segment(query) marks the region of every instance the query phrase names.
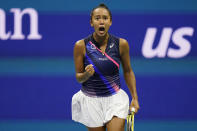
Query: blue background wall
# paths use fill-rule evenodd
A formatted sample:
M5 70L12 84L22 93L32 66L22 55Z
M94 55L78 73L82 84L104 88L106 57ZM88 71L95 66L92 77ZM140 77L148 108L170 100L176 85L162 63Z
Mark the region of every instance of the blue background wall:
M71 121L71 103L72 95L80 89L80 84L76 83L73 57L73 48L76 41L85 37L94 31L89 24L89 15L92 8L102 2L106 3L112 11L113 19L113 23L110 32L115 35L124 38L128 41L130 46L131 64L136 76L138 94L141 108L136 116L136 130L192 130L197 130L197 110L196 97L197 88L196 84L197 78L197 37L196 33L197 27L197 2L194 0L173 0L170 2L163 0L141 0L135 1L125 0L124 2L119 0L113 1L108 0L102 1L84 0L86 1L76 0L46 0L22 1L11 0L9 1L0 1L0 8L6 12L6 32L10 31L12 35L14 31L14 16L10 9L17 8L23 10L27 8L34 8L38 13L38 29L43 38L35 40L26 39L30 32L30 19L29 15L24 15L23 20L22 28L25 39L21 40L14 40L10 39L4 40L0 39L0 130L7 131L27 130L31 131L36 130L77 130L77 127L81 127L81 130L86 130L83 126ZM167 54L162 58L155 56L149 59L143 55L142 48L147 33L147 29L152 28L157 29L155 40L153 44L154 49L158 46L164 29L171 28L172 32L167 50L170 48L180 50L180 46L177 46L172 37L176 31L183 27L189 27L193 29L192 35L185 34L180 42L187 40L192 49L183 57L177 58L170 58ZM122 88L128 92L123 76L121 74L121 80Z

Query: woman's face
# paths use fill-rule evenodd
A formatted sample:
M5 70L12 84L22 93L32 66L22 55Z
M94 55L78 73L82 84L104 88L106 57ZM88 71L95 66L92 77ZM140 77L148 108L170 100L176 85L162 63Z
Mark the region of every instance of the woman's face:
M105 36L107 33L112 23L110 16L110 15L107 9L103 8L98 8L93 11L92 20L90 22L91 26L94 28L95 32L98 36Z

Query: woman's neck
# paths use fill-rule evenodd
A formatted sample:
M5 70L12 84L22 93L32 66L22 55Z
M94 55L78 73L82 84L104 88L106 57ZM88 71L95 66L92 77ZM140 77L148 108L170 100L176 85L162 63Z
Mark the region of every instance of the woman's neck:
M94 31L93 36L93 37L95 40L100 46L106 44L109 37L109 36L108 32L105 36L98 36Z

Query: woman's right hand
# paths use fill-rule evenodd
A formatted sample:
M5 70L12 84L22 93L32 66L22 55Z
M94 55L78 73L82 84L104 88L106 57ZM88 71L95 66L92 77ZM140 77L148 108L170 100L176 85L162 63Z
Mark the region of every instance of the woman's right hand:
M90 64L85 67L85 71L89 77L93 75L95 71L92 64Z

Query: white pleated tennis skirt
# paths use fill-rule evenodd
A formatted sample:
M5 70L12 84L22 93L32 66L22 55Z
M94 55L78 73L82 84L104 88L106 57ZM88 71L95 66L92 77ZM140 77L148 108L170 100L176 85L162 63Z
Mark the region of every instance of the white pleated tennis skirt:
M103 126L113 118L113 116L117 116L119 118L126 119L128 114L129 108L129 98L125 91L121 89L117 92L117 93L111 96L103 97L91 97L86 95L81 91L80 91L73 95L72 100L72 120L83 124L88 127L99 127Z

